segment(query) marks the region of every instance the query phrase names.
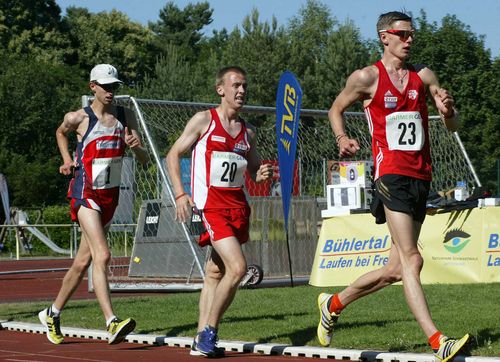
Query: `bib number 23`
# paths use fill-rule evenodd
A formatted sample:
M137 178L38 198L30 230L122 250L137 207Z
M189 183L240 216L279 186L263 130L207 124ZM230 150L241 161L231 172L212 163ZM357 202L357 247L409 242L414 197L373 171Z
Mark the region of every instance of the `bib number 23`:
M386 132L388 145L390 150L413 151L418 151L422 149L425 138L422 125L422 119L419 112L394 112L386 117Z

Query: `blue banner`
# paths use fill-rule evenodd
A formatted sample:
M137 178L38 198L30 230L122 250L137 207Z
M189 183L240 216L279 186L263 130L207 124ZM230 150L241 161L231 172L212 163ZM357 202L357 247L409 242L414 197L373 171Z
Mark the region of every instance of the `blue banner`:
M297 138L300 114L302 91L298 82L293 73L285 71L280 78L277 92L276 103L276 130L278 153L279 168L281 185L281 191L284 214L285 228L288 232L288 217L290 201L293 184L294 167L296 154Z

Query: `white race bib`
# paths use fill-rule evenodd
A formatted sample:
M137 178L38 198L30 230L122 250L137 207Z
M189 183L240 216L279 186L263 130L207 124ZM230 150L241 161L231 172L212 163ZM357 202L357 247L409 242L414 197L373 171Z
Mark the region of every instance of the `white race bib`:
M211 153L210 180L210 185L218 187L228 187L232 188L241 187L244 182L244 175L247 165L247 160L241 155L231 152L225 152L215 151Z
M396 112L392 113L386 117L386 134L389 150L414 151L420 151L424 145L425 137L422 125L422 117L418 111L412 111L410 112Z
M94 159L92 163L93 189L107 189L121 186L120 185L122 164L122 157L116 157L112 158L98 158Z

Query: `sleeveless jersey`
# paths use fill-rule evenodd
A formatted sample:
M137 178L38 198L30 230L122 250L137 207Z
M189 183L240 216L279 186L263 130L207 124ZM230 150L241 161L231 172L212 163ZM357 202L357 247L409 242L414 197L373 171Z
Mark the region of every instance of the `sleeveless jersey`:
M385 174L397 174L431 181L431 162L428 129L428 111L426 103L426 88L413 66L408 65L408 84L402 93L393 84L382 62L378 61L375 65L379 70L378 85L374 96L369 105L364 109L372 139L372 149L374 161L374 180Z
M248 205L243 188L244 182L244 175L247 165L247 158L250 148L245 122L241 120L241 130L236 137L232 137L224 128L215 109L210 109L212 119L207 131L197 141L192 150L191 181L192 198L197 208L201 209L240 208Z
M122 162L125 150L125 128L126 124L125 120L123 107L117 107L117 118L118 120L114 126L106 127L98 120L91 107L85 107L84 110L89 116L89 121L88 128L81 141L77 143L76 154L76 159L77 165L68 193L68 198L85 199L91 199L97 202L110 202L109 199L116 203L118 199L121 174Z

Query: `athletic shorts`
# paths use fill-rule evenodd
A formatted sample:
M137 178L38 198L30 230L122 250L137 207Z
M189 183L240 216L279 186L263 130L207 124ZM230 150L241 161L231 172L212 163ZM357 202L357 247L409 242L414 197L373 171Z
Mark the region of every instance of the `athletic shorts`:
M78 211L81 206L98 211L101 215L101 222L103 226L107 226L111 221L117 206L117 202L99 203L92 199L80 199L72 198L70 202L71 218L73 222L78 222Z
M249 238L249 219L251 211L249 206L245 207L232 209L207 209L203 210L202 215L203 222L206 230L201 234L198 243L201 247L212 244L218 240L233 236L242 244L246 243Z
M407 176L392 174L385 174L375 181L375 188L371 208L371 213L375 218L377 224L384 224L386 220L384 209L384 205L391 210L405 213L411 215L414 220L422 224L426 215L426 203L430 188L430 181L422 180Z

